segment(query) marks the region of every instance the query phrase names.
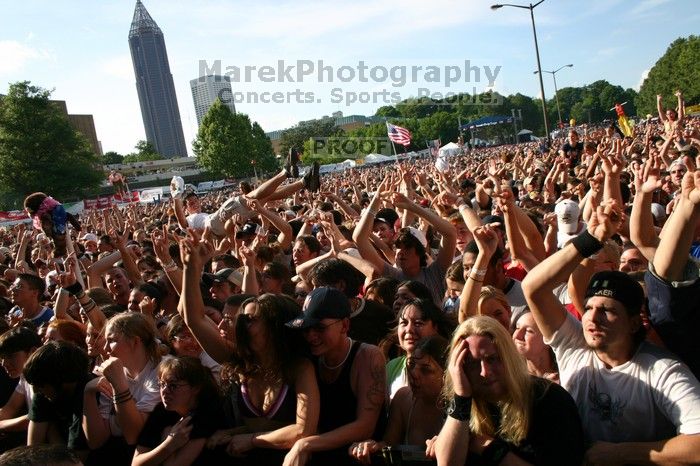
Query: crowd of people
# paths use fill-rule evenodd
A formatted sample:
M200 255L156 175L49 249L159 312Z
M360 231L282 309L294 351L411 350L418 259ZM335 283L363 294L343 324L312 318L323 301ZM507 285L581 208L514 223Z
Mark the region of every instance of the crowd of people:
M243 182L236 189L200 195L173 178L172 202L84 212L78 219L68 218L59 202L41 192L28 196L25 205L34 223L0 230L0 363L0 464L212 464L310 466L365 464L602 465L700 463L700 204L700 118L686 116L680 92L676 109L665 110L659 97L659 119L638 123L629 137L615 127L573 129L544 148L535 143L473 149L450 159L446 171L429 158L347 170L321 177L316 163L299 178L298 154L292 151L283 170L256 186Z

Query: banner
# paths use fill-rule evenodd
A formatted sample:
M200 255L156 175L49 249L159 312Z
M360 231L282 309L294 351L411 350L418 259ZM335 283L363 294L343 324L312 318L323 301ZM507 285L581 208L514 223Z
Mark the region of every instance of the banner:
M140 202L146 203L160 201L163 196L162 188L153 188L151 189L146 189L141 191L139 195Z

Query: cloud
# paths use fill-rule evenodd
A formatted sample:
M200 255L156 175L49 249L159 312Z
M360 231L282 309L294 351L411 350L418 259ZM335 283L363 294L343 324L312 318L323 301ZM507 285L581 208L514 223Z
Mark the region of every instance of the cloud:
M657 8L662 5L670 2L670 0L642 0L635 5L635 7L630 10L630 15L641 15Z
M642 73L639 81L635 88L635 90L639 91L642 85L648 76L650 71L650 69L644 69Z
M52 59L51 55L48 51L31 47L15 40L2 40L0 43L0 75L9 75L21 71L30 62L36 60Z

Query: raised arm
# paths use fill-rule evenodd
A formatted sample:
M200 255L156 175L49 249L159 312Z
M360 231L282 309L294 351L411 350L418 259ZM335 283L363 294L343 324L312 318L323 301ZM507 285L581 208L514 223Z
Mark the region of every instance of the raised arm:
M498 245L498 237L494 229L499 224L488 224L475 229L472 233L479 249L477 256L473 265L470 270L465 271L466 280L459 301L459 312L458 319L460 323L470 317L478 315L478 301L484 278L486 274L489 263Z
M680 196L677 197L678 201L673 213L668 220L653 260L654 270L660 277L668 281L683 281L683 273L687 262L690 248L700 216L700 171L688 171L683 178Z
M565 282L584 257L588 257L602 248L604 242L616 233L622 221L622 212L614 201L609 201L602 205L597 207L588 224L588 229L579 235L569 244L545 260L531 271L525 278L522 285L525 296L535 319L545 339L550 339L563 323L566 318L566 311L552 291L558 285Z
M411 201L403 195L399 193L393 193L391 198L392 204L416 215L432 225L442 236L441 247L436 260L445 271L453 261L457 238L456 228L449 222L430 209L424 208Z
M222 337L215 323L208 318L204 311L204 305L200 287L200 281L204 265L210 258L214 248L209 244L200 240L197 233L192 230L188 230L188 237L180 241L180 249L183 262L183 280L178 309L189 329L205 351L216 361L222 364L230 359L233 347L233 343Z
M89 288L105 288L102 279L105 273L121 259L121 254L118 250L102 258L87 267L88 282Z
M366 208L354 230L353 237L361 256L372 264L376 269L383 270L386 263L377 252L371 242L370 237L373 227L375 217L380 204L382 191L387 188L388 180L386 177L380 184L377 189L367 208Z
M271 211L266 208L257 200L249 200L249 205L265 219L269 221L280 233L277 240L280 246L281 250L286 250L291 244L293 236L293 231L291 225L274 212Z
M255 268L256 253L244 245L239 248L239 256L242 260L244 269L242 284L242 294L250 294L256 296L259 294L259 288Z
M649 262L653 261L658 246L659 240L653 225L653 217L651 211L652 195L655 190L661 188L662 182L660 178L660 164L658 158L650 155L645 164L638 169L635 174L635 195L629 223L630 225L630 239Z
M657 104L657 112L659 120L664 124L667 120L662 104L662 96L661 94L657 94L656 98Z
M121 234L114 229L109 232L114 244L121 255L122 263L128 278L134 286L144 283L135 261L131 253L126 246L126 241L128 237L128 233L125 231Z

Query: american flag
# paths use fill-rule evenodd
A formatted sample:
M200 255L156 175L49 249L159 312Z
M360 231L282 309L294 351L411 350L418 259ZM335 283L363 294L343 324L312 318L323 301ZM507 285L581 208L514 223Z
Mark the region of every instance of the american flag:
M411 136L410 132L406 129L396 125L391 124L387 122L387 129L389 138L392 142L406 146L410 145L411 141Z

